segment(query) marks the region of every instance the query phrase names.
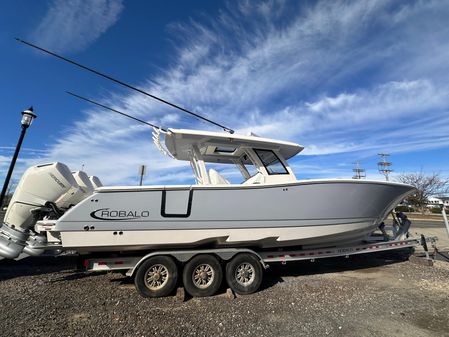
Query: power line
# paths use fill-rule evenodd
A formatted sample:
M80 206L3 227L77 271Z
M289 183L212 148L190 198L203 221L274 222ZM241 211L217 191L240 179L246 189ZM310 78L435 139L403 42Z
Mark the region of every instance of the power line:
M381 161L377 163L379 172L385 176L387 182L388 180L389 182L389 174L394 171L389 168L392 166L392 163L386 160L391 155L387 153L378 153L381 159Z
M354 173L353 179L361 179L366 178L366 176L365 169L360 167L360 163L358 161L353 163L355 166L352 170Z

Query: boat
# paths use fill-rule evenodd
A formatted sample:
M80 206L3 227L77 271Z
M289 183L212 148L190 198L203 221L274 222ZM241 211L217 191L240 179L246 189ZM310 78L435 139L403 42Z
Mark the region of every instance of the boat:
M33 167L26 171L13 197L0 230L0 255L13 258L23 251L35 255L50 247L75 250L81 253L150 251L156 249L204 247L216 248L233 247L247 247L261 249L288 247L331 247L364 241L383 221L395 206L415 190L412 186L400 183L374 180L332 179L297 180L288 160L303 150L303 146L295 143L235 133L177 129L155 129L153 140L160 151L174 160L189 161L196 184L182 185L127 186L96 187L93 191L85 186L90 180L84 172L73 172L63 163L50 163ZM220 171L229 172L232 167L241 174L241 183L231 183ZM165 144L160 140L164 136Z

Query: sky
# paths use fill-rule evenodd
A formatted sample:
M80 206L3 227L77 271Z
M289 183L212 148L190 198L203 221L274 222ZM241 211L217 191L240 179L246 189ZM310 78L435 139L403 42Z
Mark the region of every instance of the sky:
M152 129L65 94L65 90L71 91L165 128L185 128L221 131L217 127L195 119L188 115L16 42L16 36L80 62L234 129L241 134L252 132L260 136L296 142L304 146L305 150L289 161L299 179L326 178L351 178L354 162L360 162L369 179L385 179L377 170L378 152L390 153L394 177L402 173L423 171L449 177L449 5L446 1L199 1L173 1L67 0L33 1L13 0L0 2L0 181L4 180L20 131L21 112L32 105L38 117L28 130L13 176L16 182L27 167L45 162L60 161L74 170L84 169L89 175L96 175L107 185L135 185L139 182L138 165L148 165L144 184L181 184L194 182L189 163L172 160L160 153L152 142Z

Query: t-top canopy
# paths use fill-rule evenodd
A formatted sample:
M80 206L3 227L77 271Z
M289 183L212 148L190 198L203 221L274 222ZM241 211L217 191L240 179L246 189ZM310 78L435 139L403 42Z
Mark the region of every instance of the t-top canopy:
M167 150L178 160L190 160L190 154L193 146L197 146L205 162L233 163L233 160L240 158L244 153L245 148L265 149L272 150L278 150L285 159L289 159L301 151L304 147L295 143L253 136L248 136L235 134L231 134L224 132L217 132L193 130L179 129L169 129L165 136L165 142Z

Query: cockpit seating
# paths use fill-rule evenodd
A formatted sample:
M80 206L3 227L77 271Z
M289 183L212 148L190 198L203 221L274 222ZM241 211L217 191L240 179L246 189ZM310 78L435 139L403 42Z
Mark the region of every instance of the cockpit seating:
M228 185L231 183L229 181L220 175L217 171L213 169L209 169L209 173L210 183L213 185L221 185L225 184Z
M259 172L257 173L251 177L242 184L245 185L260 184L264 183L265 180L263 174Z

